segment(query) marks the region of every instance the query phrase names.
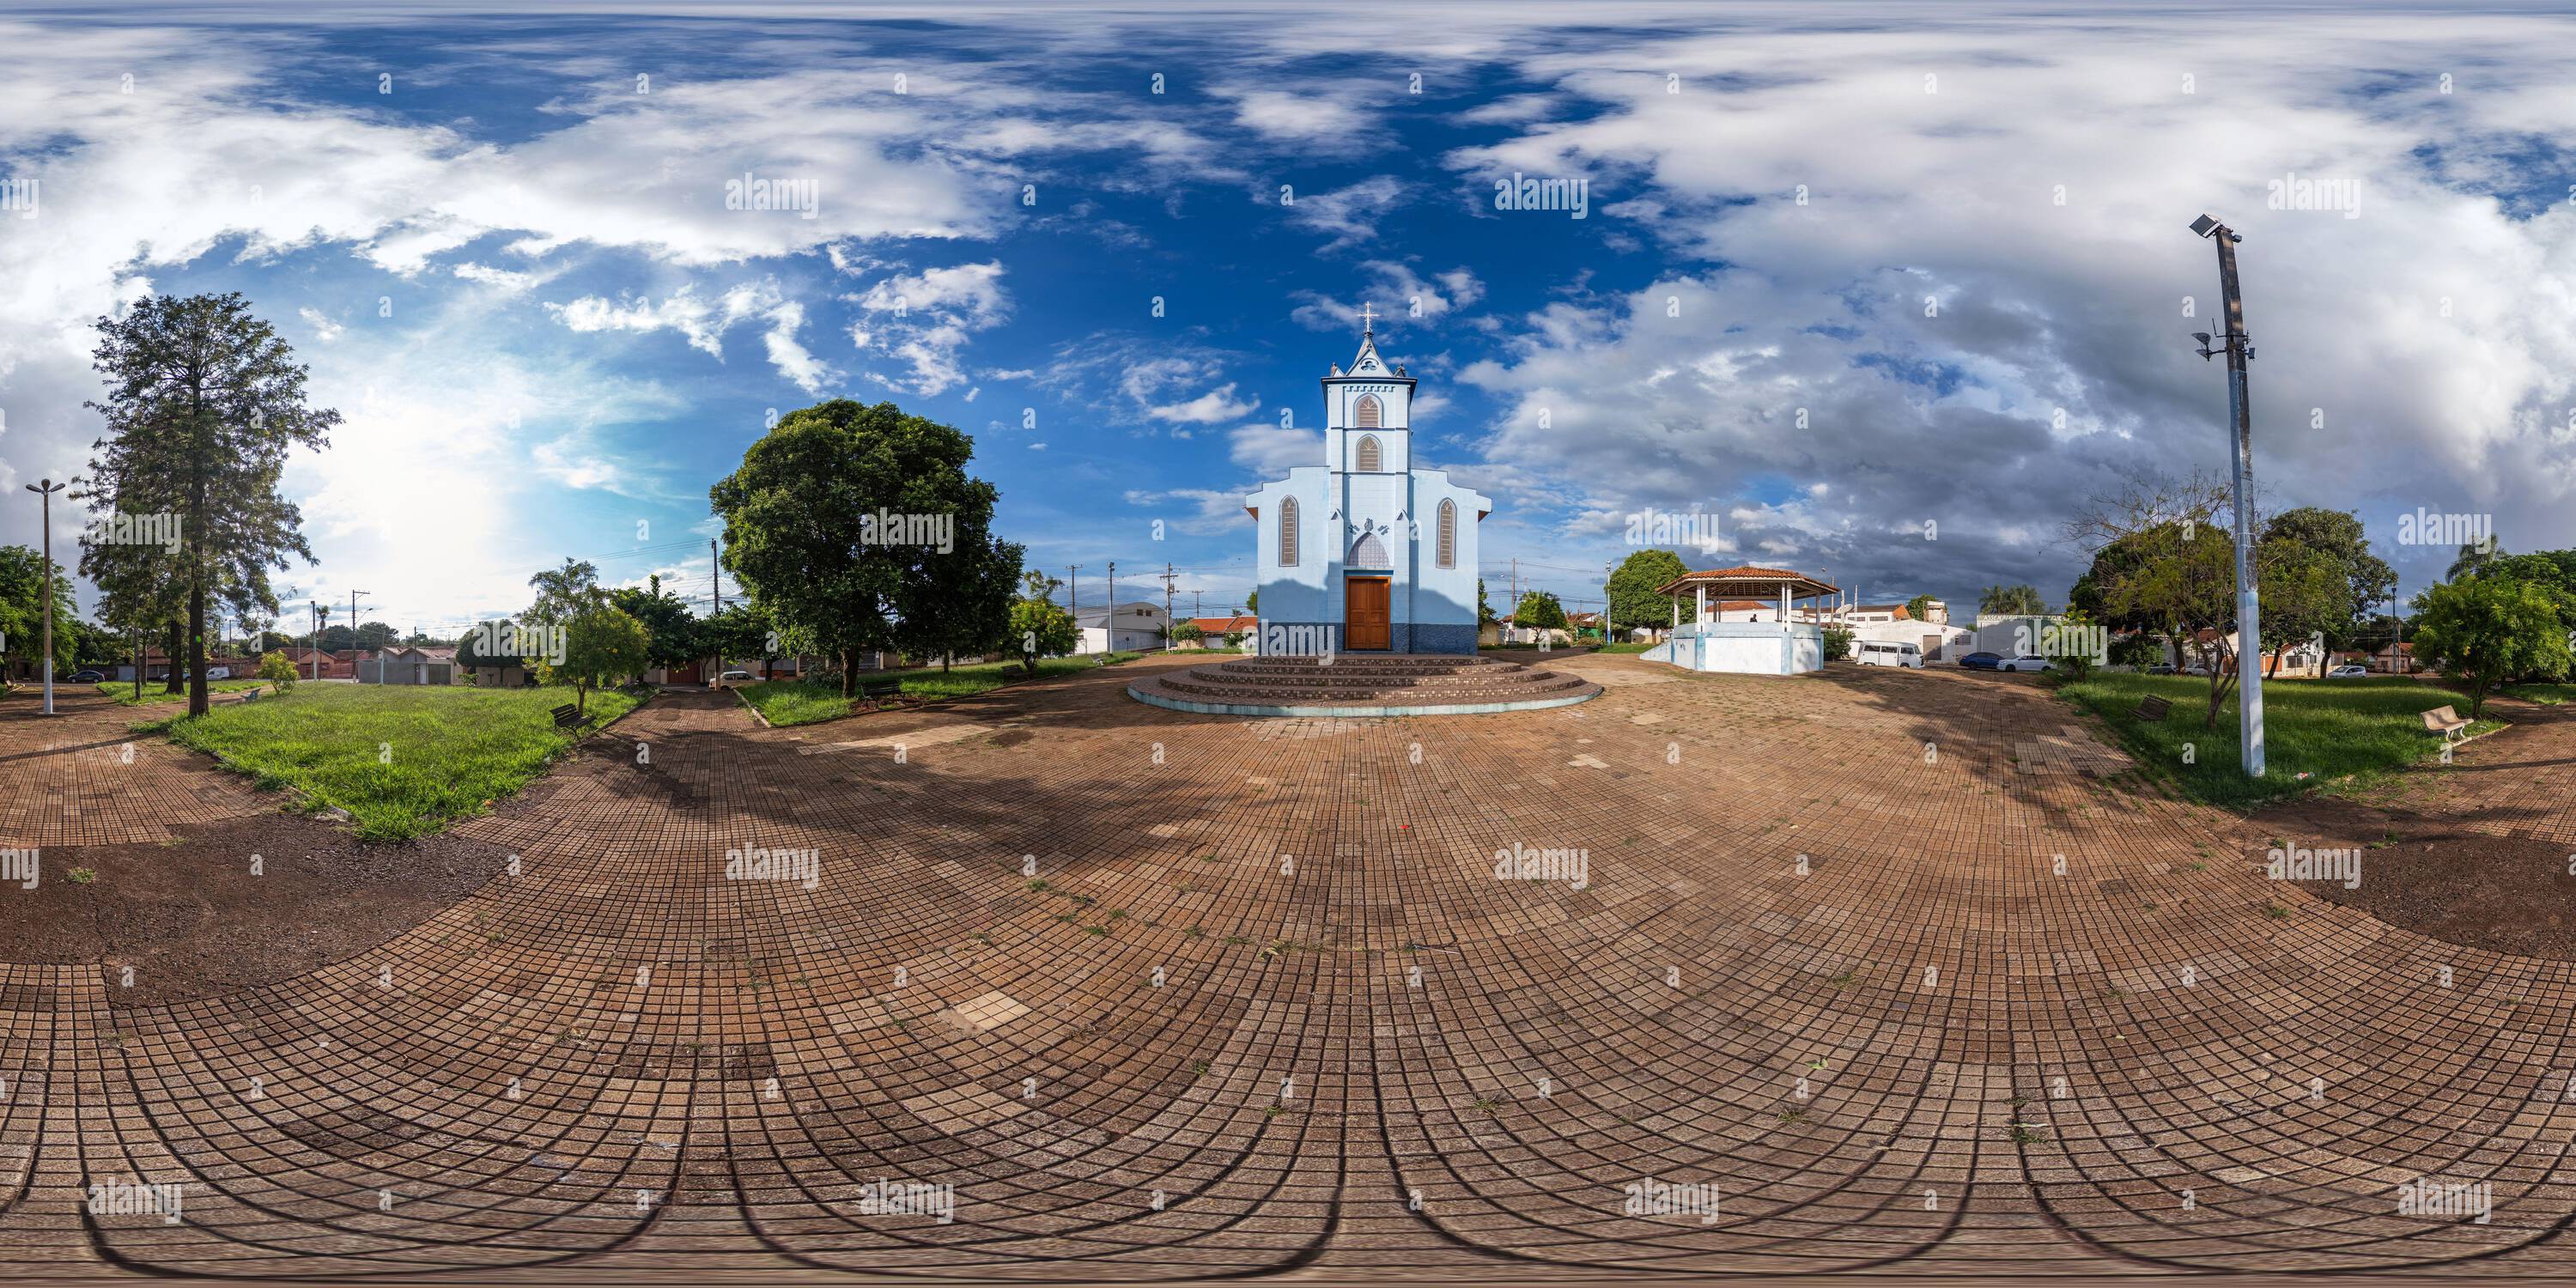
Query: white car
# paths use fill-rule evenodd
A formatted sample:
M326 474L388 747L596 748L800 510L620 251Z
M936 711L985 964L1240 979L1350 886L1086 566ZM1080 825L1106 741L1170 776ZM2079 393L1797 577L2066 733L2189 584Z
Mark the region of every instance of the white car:
M2006 658L1998 662L1995 668L2000 671L2017 672L2044 672L2052 669L2052 665L2047 659L2036 657Z
M748 670L732 669L722 673L719 683L728 685L738 683L750 683L754 679Z
M2326 673L2326 678L2343 679L2366 677L2369 673L2366 667L2358 664L2345 664L2334 668Z
M232 677L231 668L224 666L215 666L208 669L207 673L209 680L226 680Z

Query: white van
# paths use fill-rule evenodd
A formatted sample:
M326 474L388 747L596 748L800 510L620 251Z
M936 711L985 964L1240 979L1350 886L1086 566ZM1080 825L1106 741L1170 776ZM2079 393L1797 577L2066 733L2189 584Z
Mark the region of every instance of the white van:
M1920 669L1924 664L1919 644L1903 642L1858 641L1856 645L1856 659L1860 664Z

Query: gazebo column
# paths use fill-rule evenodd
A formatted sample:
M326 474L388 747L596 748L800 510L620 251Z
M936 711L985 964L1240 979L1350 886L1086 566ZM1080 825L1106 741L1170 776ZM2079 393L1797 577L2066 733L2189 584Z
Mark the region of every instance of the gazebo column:
M1785 627L1789 622L1790 602L1790 586L1784 581L1779 587L1779 619Z
M1695 625L1706 621L1706 586L1704 582L1694 586L1695 596Z
M1677 596L1670 599L1671 619L1671 626L1677 628L1679 624L1678 614L1679 610L1679 600Z

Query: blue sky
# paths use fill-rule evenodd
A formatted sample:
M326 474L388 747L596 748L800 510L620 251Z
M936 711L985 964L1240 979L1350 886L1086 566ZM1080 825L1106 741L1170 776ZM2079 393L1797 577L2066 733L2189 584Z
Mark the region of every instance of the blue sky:
M2222 373L2190 354L2216 283L2207 247L2183 229L2204 208L2245 230L2259 469L2276 502L2356 508L2413 586L2451 553L2397 547L2396 520L2417 507L2491 514L2508 549L2576 545L2576 312L2567 19L2544 11L1935 9L1630 7L1452 6L1420 11L1326 6L1181 12L1041 6L584 11L539 20L414 5L352 22L324 10L58 9L0 19L26 73L0 137L7 178L35 181L34 209L0 217L0 273L16 284L0 344L0 541L33 541L31 479L77 472L95 432L85 324L143 291L241 290L294 341L346 426L287 475L320 559L279 583L438 633L524 603L526 575L569 554L706 595L707 491L777 412L832 396L885 399L973 433L1006 535L1097 603L1114 560L1123 599L1173 564L1180 601L1220 612L1248 590L1251 486L1316 457L1317 378L1356 347L1355 309L1374 304L1382 348L1421 379L1418 455L1497 499L1482 542L1488 575L1587 596L1641 509L1715 511L1724 537L1692 566L1757 562L1825 572L1874 600L2026 580L2059 597L2082 566L2059 527L2125 470L2224 466ZM1495 210L1497 177L1583 179L1585 213ZM2271 208L2269 185L2298 174L2353 182L2355 211ZM810 180L813 211L725 209L726 182Z

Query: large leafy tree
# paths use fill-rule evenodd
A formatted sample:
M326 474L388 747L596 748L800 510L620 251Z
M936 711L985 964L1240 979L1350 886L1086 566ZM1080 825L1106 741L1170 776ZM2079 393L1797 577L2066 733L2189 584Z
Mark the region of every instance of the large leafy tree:
M728 605L721 611L697 622L699 648L721 660L757 657L763 659L765 679L768 661L783 652L792 651L787 640L774 630L765 615L754 605L738 601Z
M1515 626L1542 629L1563 629L1567 624L1567 619L1560 602L1555 595L1549 592L1534 590L1524 592L1514 614Z
M0 657L41 669L45 569L41 551L24 545L0 546L0 633L6 636L0 643ZM80 632L66 570L57 563L52 576L55 670L58 677L72 670L79 653Z
M678 597L662 590L659 574L654 574L646 587L622 587L607 593L607 602L643 624L649 636L648 666L665 668L685 665L695 659L706 656L711 642L702 636L701 623Z
M522 614L522 622L529 625L564 622L608 602L607 593L598 585L596 565L567 557L559 568L540 572L529 578L529 584L536 592L531 604Z
M190 715L208 710L205 653L210 599L241 613L279 609L267 574L288 566L288 554L311 558L298 509L280 494L278 484L292 448L323 448L340 415L305 403L306 368L294 362L291 348L234 293L184 297L146 296L117 317L99 318L94 364L107 381L106 401L89 403L108 423L81 490L122 513L171 515L178 521L180 541L173 580L185 584Z
M920 654L981 652L1001 644L1020 552L988 531L997 494L991 485L967 474L973 439L952 427L903 412L892 404L834 400L790 413L746 451L741 467L710 489L712 505L725 522L724 563L778 630L800 634L841 660L845 695L853 691L861 650L897 647ZM886 516L926 516L948 524L944 543L890 542L879 521Z
M2570 647L2557 600L2541 585L2484 575L2433 586L2416 597L2415 647L2418 655L2430 658L2447 674L2471 686L2471 719L2481 716L2484 697L2497 684L2515 678L2555 679L2564 676L2572 665Z
M1609 625L1613 633L1642 626L1653 627L1669 624L1673 602L1656 592L1656 588L1686 574L1690 570L1678 554L1668 549L1651 548L1632 551L1612 573L1608 581Z
M1917 621L1929 621L1930 607L1933 597L1928 594L1918 594L1907 601L1906 607L1910 618Z
M2307 506L2280 512L2263 528L2263 541L2286 542L2320 556L2342 584L2343 594L2323 596L2328 607L2340 605L2341 613L2322 612L2312 626L2330 650L2351 647L2365 618L2387 602L2397 585L2396 571L2372 552L2361 519L2354 513ZM2275 593L2268 583L2262 587L2267 617Z

